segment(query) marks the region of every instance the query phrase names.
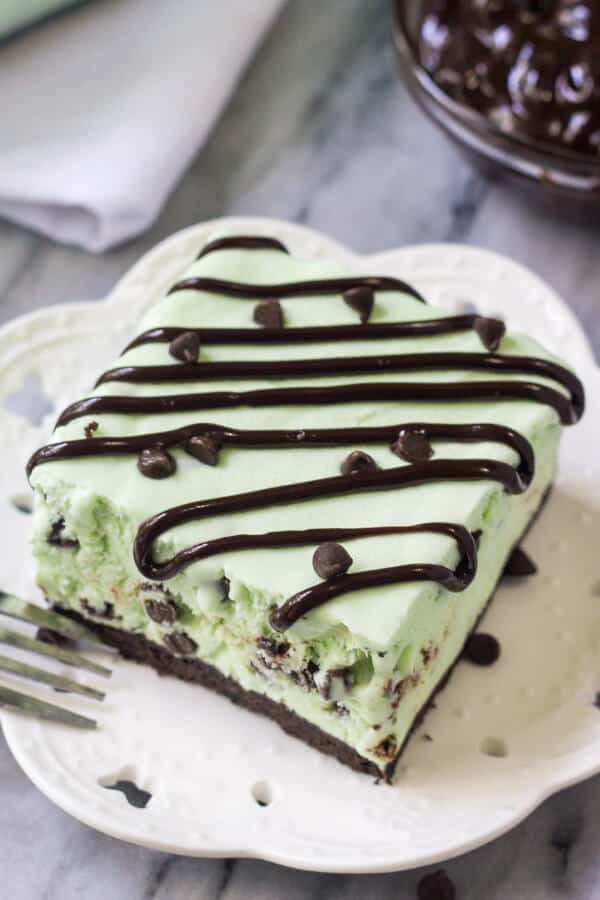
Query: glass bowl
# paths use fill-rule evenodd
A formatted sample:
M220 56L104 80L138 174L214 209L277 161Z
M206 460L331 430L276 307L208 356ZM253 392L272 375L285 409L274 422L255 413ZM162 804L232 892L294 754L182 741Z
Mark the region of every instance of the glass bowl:
M506 133L482 114L453 100L435 82L419 62L418 45L419 28L423 16L424 0L394 0L394 41L402 76L412 96L430 119L444 131L478 167L491 174L507 174L524 184L535 185L539 192L577 199L600 206L600 160L510 133Z

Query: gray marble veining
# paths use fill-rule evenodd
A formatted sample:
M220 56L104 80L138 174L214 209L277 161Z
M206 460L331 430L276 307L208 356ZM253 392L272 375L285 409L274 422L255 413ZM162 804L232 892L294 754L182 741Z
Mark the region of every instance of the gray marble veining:
M506 253L536 269L569 301L600 353L600 218L547 214L502 183L489 183L472 170L413 106L398 82L389 37L388 0L329 0L325 3L292 0L258 55L207 146L199 154L153 229L137 241L98 257L53 243L9 224L0 224L0 322L44 305L101 297L142 252L171 232L199 220L225 214L263 214L292 219L322 229L356 249L366 251L423 241L468 241ZM267 900L313 898L320 900L413 900L421 872L359 877L328 876L297 872L254 861L185 860L126 845L89 830L55 808L23 777L0 737L0 896L18 900L217 900ZM446 864L462 900L593 900L600 897L600 777L553 797L511 833L482 849Z

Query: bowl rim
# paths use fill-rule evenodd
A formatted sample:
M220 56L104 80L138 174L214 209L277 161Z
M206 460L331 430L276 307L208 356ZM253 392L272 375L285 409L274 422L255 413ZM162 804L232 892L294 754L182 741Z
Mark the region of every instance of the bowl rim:
M402 61L410 65L411 74L421 90L447 113L455 118L465 127L476 130L482 137L493 138L518 151L535 157L540 164L564 165L572 172L588 175L600 176L600 154L597 159L582 153L563 149L548 142L534 140L522 135L504 131L490 119L476 110L454 100L441 88L420 62L417 49L407 24L405 13L410 4L405 0L393 0L393 36L395 48Z

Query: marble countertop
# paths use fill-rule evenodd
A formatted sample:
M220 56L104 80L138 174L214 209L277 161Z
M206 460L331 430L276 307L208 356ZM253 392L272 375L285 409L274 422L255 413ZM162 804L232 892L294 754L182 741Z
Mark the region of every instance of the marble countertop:
M102 297L140 254L171 232L201 220L227 214L262 214L286 218L318 228L356 249L366 251L425 241L466 241L509 254L543 275L568 301L584 325L597 353L600 349L600 220L544 210L506 185L487 181L472 170L414 107L397 80L389 32L388 0L330 0L322 4L291 0L255 60L207 146L199 154L153 229L141 238L100 257L62 247L12 225L0 223L0 322L29 310L61 302ZM254 861L181 859L122 844L82 826L54 807L23 776L0 738L0 894L15 900L152 900L242 900L288 898L413 900L421 871L381 876L330 876L297 872ZM446 864L461 900L589 900L600 895L600 776L552 798L510 834L484 848Z

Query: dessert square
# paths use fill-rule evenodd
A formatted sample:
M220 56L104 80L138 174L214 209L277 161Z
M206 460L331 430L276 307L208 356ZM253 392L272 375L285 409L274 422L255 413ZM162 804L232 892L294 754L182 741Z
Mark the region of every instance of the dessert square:
M413 287L395 278L349 272L336 262L298 260L276 238L221 234L201 249L197 259L140 323L140 333L88 395L62 412L51 443L34 453L27 469L35 492L34 545L38 582L52 604L94 625L123 654L185 679L197 681L278 722L285 730L358 770L390 779L408 737L459 656L491 598L510 556L539 510L554 478L561 426L574 424L584 412L583 388L574 374L529 337L506 334L503 322L471 313L452 317L429 305Z

